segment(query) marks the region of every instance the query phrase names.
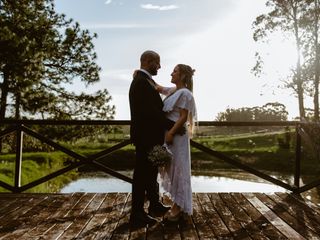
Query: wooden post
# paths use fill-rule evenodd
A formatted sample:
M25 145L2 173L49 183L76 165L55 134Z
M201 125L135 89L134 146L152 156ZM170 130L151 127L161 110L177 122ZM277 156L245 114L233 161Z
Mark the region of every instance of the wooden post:
M295 158L295 166L294 179L294 183L295 187L300 188L300 182L301 164L301 136L299 132L299 130L301 126L302 125L298 124L296 126L296 141Z
M20 124L17 128L16 135L16 153L15 172L15 177L14 182L15 192L19 192L19 188L21 185L21 171L22 159L23 141L23 133L20 126L21 126Z

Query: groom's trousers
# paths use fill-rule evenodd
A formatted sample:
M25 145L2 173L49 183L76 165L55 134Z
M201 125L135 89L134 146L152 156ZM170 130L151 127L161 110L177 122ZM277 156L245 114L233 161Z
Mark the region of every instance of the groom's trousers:
M158 168L153 166L148 159L148 153L152 148L153 146L149 147L140 145L136 145L136 157L135 161L136 161L133 175L132 194L132 212L134 213L144 211L144 205L145 195L146 195L151 204L156 204L159 200L159 185L157 181Z

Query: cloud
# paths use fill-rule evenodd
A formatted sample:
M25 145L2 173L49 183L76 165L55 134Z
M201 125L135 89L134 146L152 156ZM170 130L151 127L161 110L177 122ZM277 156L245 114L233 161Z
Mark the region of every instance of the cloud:
M157 10L162 11L173 10L179 8L179 6L175 5L164 5L162 6L150 4L140 4L141 8L151 10Z
M105 4L107 5L111 3L113 1L111 0L106 0Z

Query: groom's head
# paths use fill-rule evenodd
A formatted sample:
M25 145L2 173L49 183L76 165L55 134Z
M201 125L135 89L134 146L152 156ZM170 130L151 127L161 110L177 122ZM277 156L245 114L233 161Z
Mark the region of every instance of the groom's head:
M140 58L141 68L147 71L152 75L157 75L157 71L161 68L160 62L160 58L159 54L151 50L147 50L142 54Z

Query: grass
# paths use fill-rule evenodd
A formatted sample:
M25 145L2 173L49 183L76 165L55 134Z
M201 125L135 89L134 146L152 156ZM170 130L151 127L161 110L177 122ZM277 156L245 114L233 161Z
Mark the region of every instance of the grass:
M276 132L260 133L258 134L254 133L231 135L206 136L195 139L195 141L224 154L247 165L255 168L259 170L270 171L276 171L280 170L280 172L285 173L292 172L293 168L292 162L295 156L294 147L295 147L293 141L289 149L282 148L278 143L279 139L284 139L284 132ZM193 148L192 153L192 157L193 169L207 168L212 169L227 168L231 169L234 167L218 159ZM206 159L202 165L201 162L204 159ZM292 135L291 139L293 139Z
M22 186L33 181L38 179L60 169L64 167L64 161L71 158L60 152L37 152L35 153L24 153L23 155L21 169L21 184ZM66 184L76 178L78 172L72 171L65 174L47 182L39 185L25 192L57 192ZM3 155L0 155L0 180L8 184L13 185L14 183L15 156L16 154L7 154ZM1 192L7 191L0 187Z

